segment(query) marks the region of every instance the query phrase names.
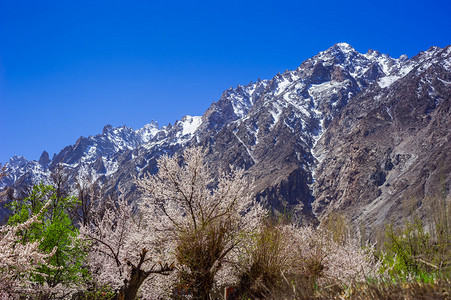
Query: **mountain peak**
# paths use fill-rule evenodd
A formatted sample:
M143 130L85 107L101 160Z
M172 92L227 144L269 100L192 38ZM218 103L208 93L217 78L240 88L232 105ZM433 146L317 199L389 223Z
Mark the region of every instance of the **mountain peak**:
M50 160L49 155L47 151L43 151L43 152L40 157L38 162L40 162L38 163L44 166L48 165L50 162Z
M159 124L155 121L153 119L150 123L146 124L141 128L135 131L140 136L141 136L142 141L145 143L149 142L160 130L159 128Z
M377 50L369 49L366 54L366 56L380 56L380 52Z
M335 43L337 44L333 45L339 48L344 52L355 51L356 51L350 44L343 42L339 43Z
M20 156L14 155L11 159L10 157L9 164L8 162L9 167L20 167L26 165L28 161L24 156Z
M157 121L152 120L150 123L146 124L141 128L145 129L158 129L159 127L159 125Z
M343 42L339 43L334 44L332 47L331 47L324 51L319 53L320 56L327 55L331 55L335 56L339 55L343 55L347 56L349 54L354 53L358 53L358 51L353 48L350 44Z
M103 135L107 134L107 133L112 131L113 128L112 125L108 124L109 125L104 126L102 133Z
M322 61L329 61L333 60L344 61L351 60L357 56L361 55L358 51L353 48L350 44L342 42L343 43L337 43L335 44L331 47L324 51L317 53L319 54L311 58L315 60L318 59Z

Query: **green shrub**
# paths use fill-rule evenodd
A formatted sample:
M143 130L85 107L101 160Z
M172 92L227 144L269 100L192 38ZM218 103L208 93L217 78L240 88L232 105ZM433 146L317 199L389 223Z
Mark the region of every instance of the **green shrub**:
M450 252L450 246L449 235L442 232L438 235L433 236L425 227L419 218L416 216L412 222L407 221L402 230L396 230L393 225L387 225L385 231L385 240L384 247L386 251L386 255L384 256L383 271L387 271L391 277L407 278L413 276L423 280L425 282L430 281L434 274L449 272ZM441 225L435 224L436 227Z
M23 243L27 242L40 241L40 248L43 252L50 253L56 248L55 254L48 261L51 267L45 266L38 267L39 274L34 277L34 281L43 284L45 281L49 287L54 287L60 284L71 286L76 286L88 275L88 271L85 265L86 250L82 243L74 242L74 238L78 235L78 230L73 224L69 216L68 211L78 203L76 197L59 197L55 189L51 186L46 185L42 184L34 186L29 196L24 199L13 201L9 206L13 213L8 220L8 225L15 225L23 222L39 212L50 199L52 204L39 216L39 222L34 224L27 229L19 232Z

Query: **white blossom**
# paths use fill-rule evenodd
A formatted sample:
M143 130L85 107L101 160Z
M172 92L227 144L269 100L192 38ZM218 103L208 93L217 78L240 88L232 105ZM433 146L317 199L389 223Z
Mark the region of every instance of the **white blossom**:
M168 274L171 268L167 260L169 256L166 250L167 241L161 235L157 234L155 229L151 223L145 223L141 215L133 211L133 206L128 204L125 200L119 198L118 202L110 201L106 204L106 208L102 216L99 214L93 219L94 221L86 226L81 226L80 230L81 236L91 241L91 249L88 255L88 259L92 274L97 283L108 285L115 290L126 289L130 285L134 278L132 274L134 269L143 273L144 284L148 283L154 274ZM152 293L152 289L144 288L148 293Z
M30 277L37 272L36 268L40 266L53 267L47 264L47 259L51 257L56 251L56 246L51 253L43 253L39 248L41 241L27 242L22 244L21 239L20 232L28 229L32 224L40 222L39 217L52 201L50 199L43 207L39 213L31 217L25 222L14 226L6 225L0 227L0 292L13 294L19 292L23 292L31 290L35 292L36 288L30 280Z
M223 172L218 179L213 178L209 167L205 161L205 154L199 147L186 149L181 157L162 156L158 161L158 173L152 176L146 176L142 179L138 180L138 184L147 196L141 205L140 209L147 224L156 224L155 229L171 239L168 244L169 253L173 253L174 246L181 241L180 236L190 236L208 244L209 237L207 233L212 228L226 228L221 239L221 252L216 254L213 264L208 272L215 276L216 281L222 283L231 282L233 277L227 265L236 262L234 253L246 239L248 234L258 229L261 225L262 218L266 215L266 211L257 203L250 193L251 188L244 175L244 170L233 170L229 172ZM183 269L187 272L196 272L187 266L177 265L177 271Z

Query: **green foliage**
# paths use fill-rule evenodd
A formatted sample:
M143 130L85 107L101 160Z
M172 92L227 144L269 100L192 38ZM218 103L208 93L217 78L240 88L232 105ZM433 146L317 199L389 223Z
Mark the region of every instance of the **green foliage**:
M449 235L443 233L433 236L430 232L425 229L421 220L417 216L413 222L406 222L402 231L396 231L393 225L386 225L385 235L386 241L384 245L387 252L384 257L383 266L383 271L387 271L392 277L401 278L407 278L413 276L424 282L429 282L434 280L436 274L444 272L449 264L450 258L450 246ZM442 224L435 224L436 228Z
M40 223L36 223L26 230L20 233L23 242L28 242L41 240L40 249L45 252L50 254L56 246L56 253L50 258L49 263L52 267L42 266L38 271L44 275L36 275L34 280L40 283L47 282L48 285L52 287L60 283L68 285L80 282L83 277L87 276L87 270L84 264L86 254L84 245L74 239L78 234L78 230L73 224L68 212L77 205L77 198L69 196L64 198L59 198L53 187L42 183L35 186L28 197L22 200L13 201L9 206L13 213L8 222L9 225L15 225L23 222L33 215L39 212L46 202L51 200L51 205L42 214L40 218Z

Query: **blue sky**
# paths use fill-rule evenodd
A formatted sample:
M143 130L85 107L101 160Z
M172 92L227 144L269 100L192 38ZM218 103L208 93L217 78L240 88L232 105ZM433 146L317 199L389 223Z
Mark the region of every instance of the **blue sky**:
M297 67L301 62L338 42L347 42L362 53L371 48L396 57L406 53L409 57L433 45L443 47L451 43L451 4L448 0L410 1L328 1L163 1L44 1L0 0L0 162L5 162L14 154L23 155L28 159L38 159L43 150L47 150L50 155L75 142L78 137L100 134L104 125L120 126L125 124L136 129L153 120L159 121L160 126L172 123L186 114L201 115L227 88L262 78L271 78L279 72Z

